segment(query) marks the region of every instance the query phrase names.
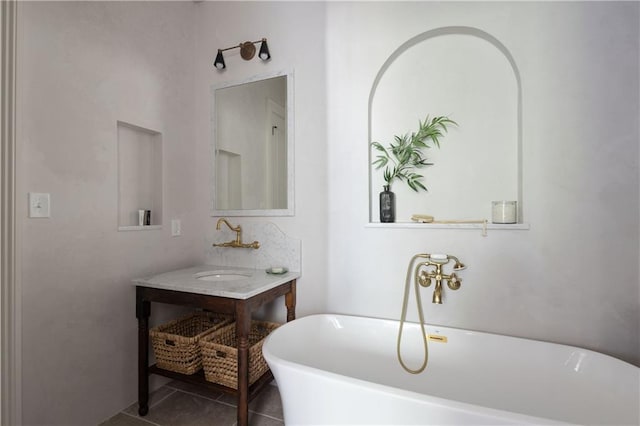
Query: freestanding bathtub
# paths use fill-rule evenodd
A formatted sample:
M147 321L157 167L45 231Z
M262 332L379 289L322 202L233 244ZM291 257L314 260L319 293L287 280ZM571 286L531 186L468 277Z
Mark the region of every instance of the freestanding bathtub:
M284 421L288 425L385 424L453 424L457 425L502 424L553 424L638 425L640 421L640 368L606 355L574 347L452 328L428 326L428 333L447 337L447 343L429 340L429 364L423 373L415 375L404 372L396 358L396 341L399 323L395 321L335 315L314 315L290 322L274 331L264 343L263 353L276 379L283 401ZM406 323L402 346L403 358L410 367L419 367L423 355L418 323Z

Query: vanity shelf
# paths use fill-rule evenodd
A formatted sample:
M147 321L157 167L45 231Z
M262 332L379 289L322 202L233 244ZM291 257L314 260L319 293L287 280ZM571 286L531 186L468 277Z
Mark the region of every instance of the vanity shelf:
M155 365L149 366L149 374L154 374L196 385L205 387L215 392L221 392L233 395L237 395L237 390L232 388L217 384L206 380L204 374L204 370L201 370L196 373L191 375L187 375L163 369L154 364ZM248 399L249 402L257 395L262 388L273 380L273 373L269 370L255 382L249 386Z

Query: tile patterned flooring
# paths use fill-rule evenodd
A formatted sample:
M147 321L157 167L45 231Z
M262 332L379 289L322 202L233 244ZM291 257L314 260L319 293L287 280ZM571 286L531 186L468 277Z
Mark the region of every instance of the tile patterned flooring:
M101 424L100 426L230 426L236 425L236 404L235 397L221 393L216 393L201 387L177 381L172 381L151 394L149 402L149 413L143 417L139 417L137 413L137 402L130 406ZM249 425L254 426L284 426L281 401L277 387L269 385L249 404Z

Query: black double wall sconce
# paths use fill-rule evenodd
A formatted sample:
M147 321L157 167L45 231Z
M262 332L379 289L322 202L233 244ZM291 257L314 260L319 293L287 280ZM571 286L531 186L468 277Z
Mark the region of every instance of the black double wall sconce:
M223 49L219 49L215 60L214 65L218 70L222 70L226 68L226 66L222 52L233 49L239 48L241 57L245 60L251 60L255 56L256 48L254 44L261 43L258 55L261 60L266 61L270 59L271 57L268 47L266 38L263 38L258 41L247 41L235 46Z

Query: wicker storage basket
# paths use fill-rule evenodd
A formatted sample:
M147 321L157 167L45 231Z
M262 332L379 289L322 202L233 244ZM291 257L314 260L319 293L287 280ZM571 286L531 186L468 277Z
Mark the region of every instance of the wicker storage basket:
M199 340L202 351L202 359L205 377L207 381L223 385L230 388L237 389L238 375L236 325L235 323L223 327ZM252 384L268 370L268 366L262 355L262 348L264 339L269 333L277 328L281 324L269 322L252 321L249 336L249 384Z
M154 328L149 331L156 360L156 364L160 368L188 375L196 373L202 368L202 361L200 349L198 342L204 336L234 321L230 316L206 312L197 312Z

